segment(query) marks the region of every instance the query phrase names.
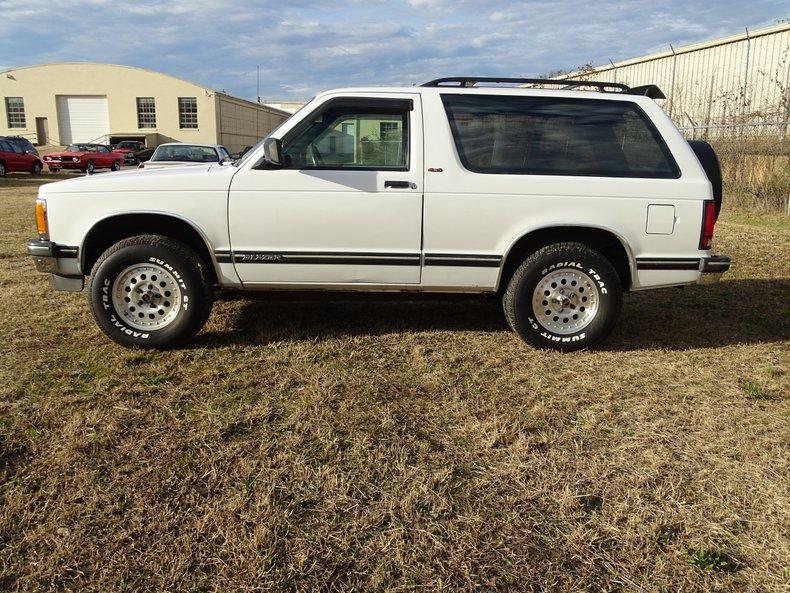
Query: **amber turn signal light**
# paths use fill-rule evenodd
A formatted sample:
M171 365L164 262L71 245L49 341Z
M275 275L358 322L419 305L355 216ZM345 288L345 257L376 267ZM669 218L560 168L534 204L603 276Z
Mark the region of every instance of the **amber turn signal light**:
M37 201L35 204L35 214L37 230L40 236L45 237L48 235L48 229L46 213L46 207L45 202L41 201Z

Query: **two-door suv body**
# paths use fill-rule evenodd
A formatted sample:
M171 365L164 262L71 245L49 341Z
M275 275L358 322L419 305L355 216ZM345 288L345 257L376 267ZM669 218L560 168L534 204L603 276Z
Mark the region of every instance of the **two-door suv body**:
M27 244L39 270L50 273L56 290L82 290L85 276L91 275L90 302L97 323L108 336L123 345L161 347L188 340L205 324L217 289L395 291L501 294L508 324L534 346L573 350L585 348L607 336L619 312L622 292L695 283L729 269L729 258L710 255L711 239L722 194L717 161L709 146L689 144L653 99L661 94L655 87L632 89L619 84L559 82L571 89L490 86L502 82L535 85L530 79L463 79L436 80L420 87L347 89L323 92L235 163L136 171L69 180L41 186L36 208L39 237Z

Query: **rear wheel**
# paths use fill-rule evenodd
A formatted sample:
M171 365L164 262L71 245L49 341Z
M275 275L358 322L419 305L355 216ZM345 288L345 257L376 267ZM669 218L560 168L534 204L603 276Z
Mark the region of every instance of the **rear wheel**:
M6 170L5 163L1 161L0 162L0 177L4 177L6 174Z
M601 341L611 332L621 307L622 291L619 276L609 261L599 253L580 243L557 243L542 248L530 255L518 268L510 280L503 298L503 307L509 325L526 342L536 347L570 351L585 349Z
M142 235L123 240L107 250L94 265L89 296L92 313L102 331L112 340L126 347L160 348L176 345L190 339L202 328L212 309L212 295L204 264L192 250L179 242L158 235Z

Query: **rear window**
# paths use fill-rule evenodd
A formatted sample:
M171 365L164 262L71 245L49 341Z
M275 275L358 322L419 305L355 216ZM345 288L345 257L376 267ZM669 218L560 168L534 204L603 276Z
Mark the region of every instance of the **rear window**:
M669 150L651 122L635 103L622 101L479 95L445 94L442 98L460 158L465 168L480 173L656 178L677 178L679 171Z

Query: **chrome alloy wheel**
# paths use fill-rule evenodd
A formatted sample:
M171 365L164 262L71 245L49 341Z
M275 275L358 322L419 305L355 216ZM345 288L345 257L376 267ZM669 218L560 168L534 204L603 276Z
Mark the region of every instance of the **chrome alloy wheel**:
M535 316L539 324L553 333L564 335L576 333L590 324L597 314L599 305L599 292L595 281L585 273L575 268L561 268L548 273L538 283L533 293L532 303Z
M112 302L116 311L130 327L141 330L156 330L164 328L175 320L178 315L182 300L181 288L174 277L162 267L154 264L135 264L122 271L117 277L112 288Z

